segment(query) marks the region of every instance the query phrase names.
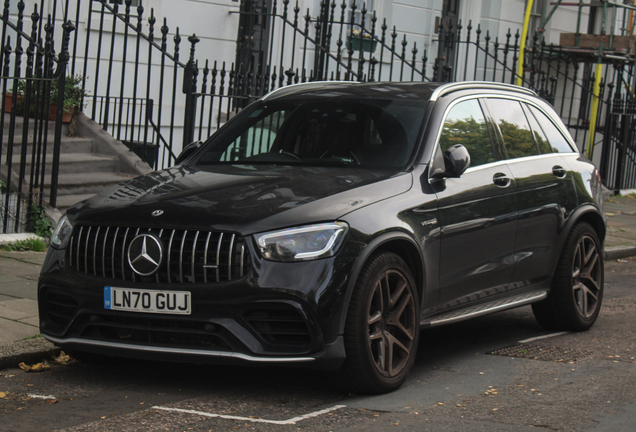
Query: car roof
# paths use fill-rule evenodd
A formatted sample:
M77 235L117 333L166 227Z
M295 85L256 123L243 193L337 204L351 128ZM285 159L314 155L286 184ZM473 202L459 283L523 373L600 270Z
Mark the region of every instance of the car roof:
M537 96L535 92L529 89L515 85L489 82L471 81L447 83L399 82L369 82L365 83L348 81L320 81L295 84L277 89L264 96L261 100L268 101L291 97L350 97L364 99L379 99L387 96L393 99L435 101L445 95L456 91L469 90L490 90L511 92L533 96Z

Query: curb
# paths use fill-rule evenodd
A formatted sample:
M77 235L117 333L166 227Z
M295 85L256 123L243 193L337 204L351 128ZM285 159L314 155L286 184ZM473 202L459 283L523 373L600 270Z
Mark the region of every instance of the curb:
M604 254L605 260L612 260L634 256L636 256L636 246L612 246L604 248Z
M48 358L59 355L61 349L42 337L18 341L16 342L0 345L0 369L17 368L19 363L37 363Z

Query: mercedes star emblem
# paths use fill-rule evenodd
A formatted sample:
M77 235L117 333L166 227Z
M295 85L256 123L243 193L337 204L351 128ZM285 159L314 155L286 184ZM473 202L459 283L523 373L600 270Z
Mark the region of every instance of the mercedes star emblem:
M137 236L133 239L128 248L127 256L129 265L135 273L141 276L150 276L157 272L161 264L163 256L162 246L160 240L154 235L145 233Z
M154 217L162 215L164 212L163 210L159 209L154 211L150 214Z

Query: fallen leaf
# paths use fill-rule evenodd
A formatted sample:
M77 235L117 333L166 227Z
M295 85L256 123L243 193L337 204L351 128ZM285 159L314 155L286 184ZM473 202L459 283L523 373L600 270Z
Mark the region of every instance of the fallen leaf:
M65 364L70 361L71 361L72 358L64 352L62 351L59 356L58 356L54 359L51 362L55 364Z
M0 392L0 398L7 398L5 397L9 394L5 392Z
M55 404L59 401L57 399L55 400L49 400L48 403L51 404Z
M38 363L34 365L28 365L23 362L18 365L23 371L28 372L40 372L49 369L49 366L42 363Z

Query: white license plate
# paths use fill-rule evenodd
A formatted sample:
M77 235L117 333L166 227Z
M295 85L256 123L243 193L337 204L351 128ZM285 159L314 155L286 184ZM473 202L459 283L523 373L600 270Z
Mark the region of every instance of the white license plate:
M104 309L152 313L177 314L190 315L191 311L191 292L137 289L114 287L104 287Z

